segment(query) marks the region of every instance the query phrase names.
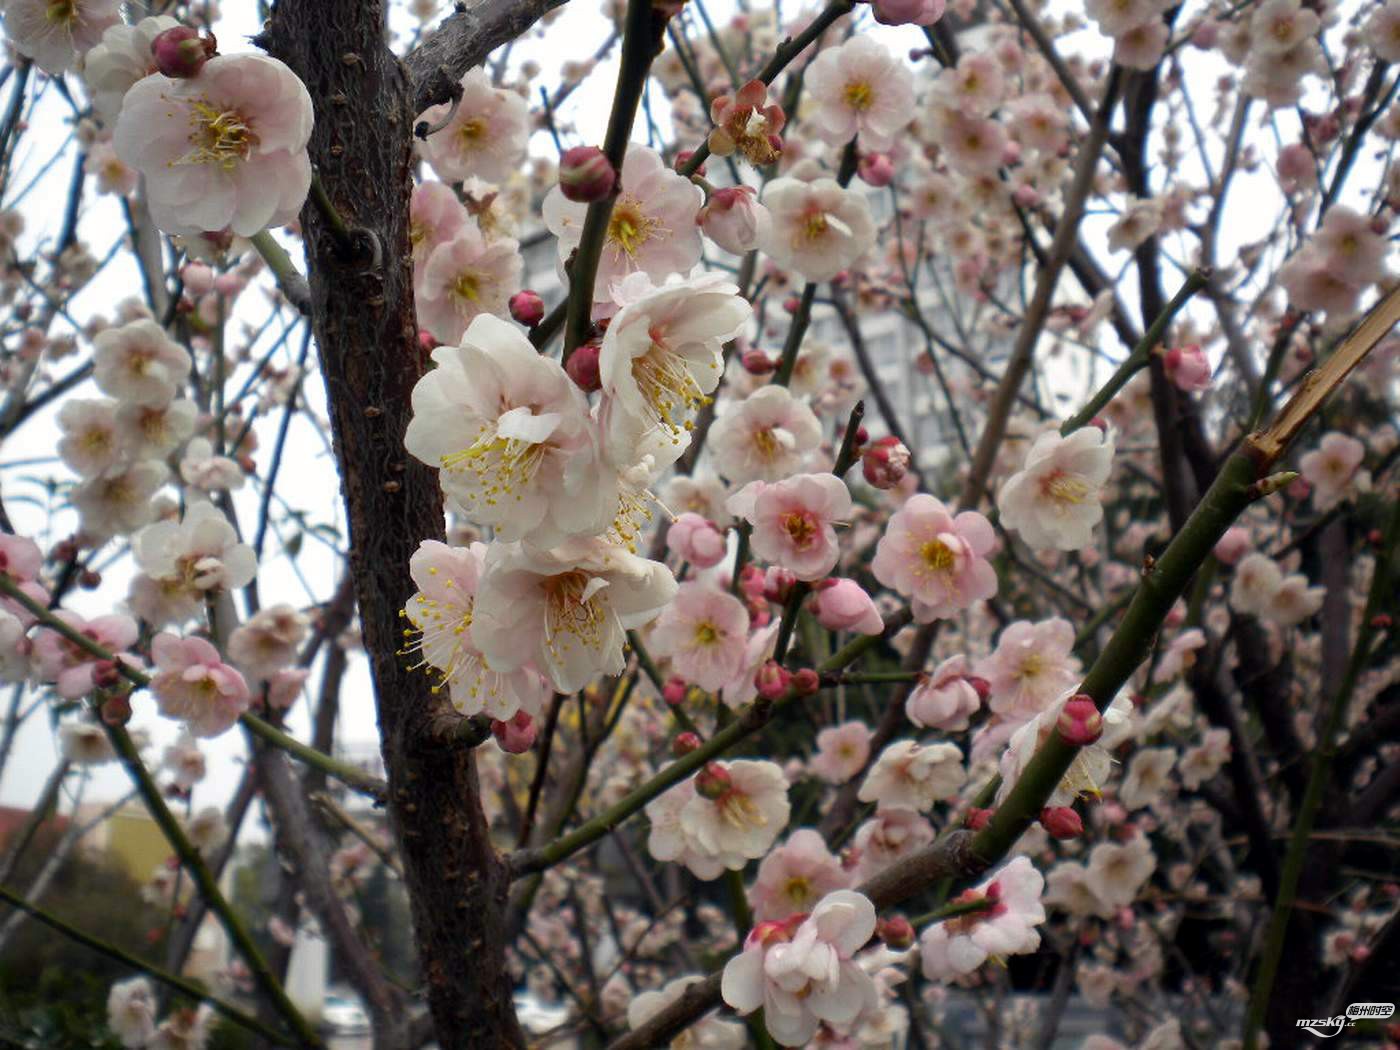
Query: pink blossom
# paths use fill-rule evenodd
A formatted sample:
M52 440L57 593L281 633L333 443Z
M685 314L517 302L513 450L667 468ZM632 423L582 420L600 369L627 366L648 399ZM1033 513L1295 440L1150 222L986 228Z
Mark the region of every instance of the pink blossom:
M1320 511L1333 507L1352 491L1369 489L1370 476L1367 472L1359 469L1367 453L1363 443L1350 436L1334 431L1323 436L1318 448L1303 455L1298 463L1301 476L1309 482L1314 506Z
M450 118L445 127L428 135L421 148L438 177L447 182L459 182L474 177L493 183L504 183L516 170L525 155L530 130L528 108L524 99L515 92L496 87L484 69L476 68L468 71L461 79L462 96L450 109ZM436 126L449 111L449 103L444 103L424 111L419 120Z
M761 861L755 882L748 892L756 921L783 919L794 914L807 912L830 892L851 887L852 876L842 866L839 859L828 850L820 834L809 827L794 832L784 844L774 849Z
M1064 438L1054 429L1041 434L1030 447L1023 468L1006 481L996 497L1004 526L1018 532L1023 540L1034 549L1079 550L1091 544L1094 528L1103 517L1102 491L1111 473L1115 446L1113 438L1095 426L1083 426Z
M454 344L460 341L476 317L487 314L502 318L507 317L509 299L521 286L522 264L517 242L508 238L488 242L475 223L467 223L460 227L452 238L433 249L415 282L415 299L420 323L442 343Z
M854 264L874 245L876 233L869 206L863 194L841 187L834 179L820 178L807 182L783 176L770 182L764 192L763 199L772 219L759 234L758 247L780 266L794 270L808 281L826 282Z
M0 572L8 576L26 595L47 606L50 594L38 581L43 562L43 555L38 546L28 538L0 532ZM26 629L36 618L17 601L7 596L0 595L0 611L7 611Z
M6 35L17 51L34 60L38 66L52 77L58 77L77 66L82 55L95 46L108 28L121 23L121 4L116 0L77 0L57 4L50 0L11 0L4 9L4 27Z
M910 24L924 26L933 25L941 19L945 10L945 0L872 0L872 10L877 21L890 26Z
M910 740L902 740L888 746L871 767L859 791L859 800L866 802L876 802L881 809L909 809L919 812L928 811L936 802L953 797L967 780L960 749L953 743L940 743L922 746Z
M32 654L37 675L42 681L55 683L58 694L67 699L79 699L95 689L94 674L102 660L51 628L42 628L34 633ZM112 653L119 655L136 641L139 633L136 622L129 617L121 615L102 616L89 621L70 611L58 610L55 616L90 640Z
M714 523L698 514L688 511L679 515L668 529L666 541L668 549L687 562L699 569L712 568L723 560L727 551L726 533Z
M756 480L777 481L799 471L812 451L820 444L822 431L816 416L804 401L794 398L785 387L765 386L755 391L739 403L730 405L713 423L708 443L718 471L737 486Z
M1386 274L1384 262L1389 246L1386 238L1372 230L1370 217L1339 204L1329 209L1317 233L1310 243L1321 254L1330 273L1348 284L1363 287L1381 280Z
M1187 392L1197 392L1210 388L1212 376L1209 360L1199 345L1193 344L1185 347L1174 347L1166 351L1163 357L1163 362L1168 379L1181 390Z
M905 702L906 717L916 726L947 731L961 731L968 728L970 717L980 708L981 698L977 689L969 679L971 671L966 656L959 654L942 661L932 674L922 676L910 692Z
M1214 549L1215 557L1225 565L1234 565L1250 550L1252 543L1247 529L1239 526L1231 526L1217 543Z
M239 236L252 236L265 228L293 222L305 200L312 176L306 148L313 124L312 100L298 77L281 61L259 54L248 53L211 58L196 77L174 81L157 73L139 81L128 91L112 138L120 159L145 175L150 209L157 225L170 234L185 235L228 229Z
M927 927L920 939L920 952L924 977L934 981L947 981L974 971L988 959L1033 952L1039 947L1040 937L1035 927L1047 919L1040 899L1045 879L1026 856L1018 856L1005 865L994 878L955 899L960 903L985 903L987 907Z
M712 763L701 774L711 773L725 782L710 798L697 792L698 777L683 782L650 803L645 809L652 825L647 845L655 860L684 862L699 879L714 879L724 870L742 870L747 861L764 856L789 822L788 785L780 767L768 761L738 760Z
M451 188L443 182L427 181L416 186L410 200L410 223L409 238L416 272L421 270L434 250L441 245L449 242L471 221L468 212Z
M859 858L855 878L860 882L880 872L934 841L935 832L927 818L910 809L881 809L857 830L854 845Z
M1203 631L1198 628L1191 628L1177 635L1162 654L1153 672L1153 681L1160 682L1169 681L1182 674L1194 665L1197 651L1206 645L1206 637Z
M780 105L770 102L768 86L760 80L751 80L732 94L720 94L711 102L710 115L714 127L708 139L711 151L715 156L728 157L737 152L758 168L774 163L782 154L783 145L780 134L786 122L786 115Z
M1079 681L1080 662L1072 654L1075 642L1075 630L1069 622L1059 617L1036 623L1016 621L1003 631L993 654L977 664L976 673L988 681L991 688L989 706L992 711L1011 721L1023 721L1038 714Z
M871 35L855 35L841 45L823 50L808 64L803 83L812 100L816 134L832 145L841 145L856 137L862 151L883 151L892 148L896 136L913 120L915 100L913 78L906 65Z
M718 691L734 678L744 662L750 617L743 603L710 582L688 581L680 585L675 597L657 619L651 634L654 653L659 657L669 657L673 673L709 692Z
M162 715L183 721L196 737L216 737L228 730L249 707L250 695L246 681L237 670L223 662L216 648L206 640L196 637L179 638L169 633L161 633L152 640L151 653L156 669L150 685Z
M1008 139L1001 124L994 120L966 115L954 108L939 111L939 141L946 151L949 165L960 174L971 176L994 174L1001 165Z
M808 763L808 768L818 777L830 784L840 784L849 781L863 769L868 758L873 731L865 722L856 720L823 729L816 736L817 752Z
M853 505L846 484L830 473L822 474L799 474L770 484L759 481L752 482L730 499L727 505L729 510L753 524L750 546L755 556L790 570L797 579L809 582L820 579L833 569L840 555L834 524L849 517Z
M910 599L916 619L923 623L945 618L997 593L997 574L985 557L995 546L995 535L986 518L972 510L953 516L942 502L927 494L917 494L909 498L891 519L879 542L871 567L878 581Z
M775 1040L787 1046L805 1046L824 1022L847 1027L879 1006L879 993L873 981L853 958L873 936L876 923L875 909L867 898L851 890L838 890L825 897L801 924L770 922L758 925L745 941L744 951L726 964L722 979L723 1000L743 1016L763 1007L765 1025Z
M856 581L843 578L834 578L818 582L808 606L820 625L832 631L848 631L868 635L878 635L884 631L884 622L873 599Z

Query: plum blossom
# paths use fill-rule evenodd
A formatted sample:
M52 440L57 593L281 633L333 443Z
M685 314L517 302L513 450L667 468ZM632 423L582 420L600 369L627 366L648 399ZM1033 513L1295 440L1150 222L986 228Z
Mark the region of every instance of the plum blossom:
M881 809L910 809L920 813L930 809L935 802L953 797L967 780L961 750L953 743L940 743L922 746L911 740L902 740L888 746L871 767L859 791L859 800L866 802L876 802Z
M1046 881L1027 857L1018 855L1005 865L992 879L956 898L955 903L985 903L986 907L934 924L926 929L919 940L923 974L928 980L945 982L978 969L987 959L1032 952L1039 947L1040 937L1035 927L1047 919L1040 897Z
M451 242L462 229L471 223L471 217L455 192L443 182L427 181L415 186L410 201L410 224L409 237L415 269L415 276L419 276L428 259L439 246Z
M1230 730L1223 728L1208 729L1202 736L1200 744L1184 751L1175 769L1183 786L1189 790L1194 790L1213 777L1229 760L1231 753Z
M1125 843L1100 843L1090 852L1084 876L1085 887L1096 898L1104 912L1112 914L1121 908L1130 906L1141 888L1156 867L1157 862L1150 842L1145 835L1138 834Z
M158 1007L158 1002L149 981L144 977L136 977L113 984L107 1000L107 1023L126 1050L143 1050L155 1036L155 1018Z
M697 580L681 583L674 599L662 612L653 626L651 635L655 656L670 658L672 672L692 684L711 692L720 690L737 675L744 663L750 615L742 602L710 581Z
M495 543L489 548L479 586L471 632L476 646L494 670L506 672L533 665L561 692L576 692L598 674L620 674L626 666L623 651L626 630L647 624L676 596L677 583L665 565L644 559L599 541L573 540L547 553L519 543Z
M141 573L134 578L129 600L132 607L144 620L157 625L183 621L199 613L208 594L242 588L255 577L257 566L253 549L239 540L237 532L220 510L210 503L191 503L182 522L160 521L143 528L133 540L133 555Z
M157 671L150 681L161 715L182 721L194 736L206 738L218 736L228 730L249 707L250 693L245 680L236 669L224 663L214 646L202 638L192 637L181 639L169 633L160 633L151 642L151 655Z
M686 1045L694 1050L743 1050L747 1043L747 1031L742 1024L721 1017L712 1011L696 1021L685 1030L684 1037L689 1041ZM637 1029L684 994L687 988L703 980L700 976L690 975L672 980L661 988L640 992L631 998L626 1011L629 1028Z
M1400 3L1395 0L1388 1L1375 7L1364 28L1364 37L1381 60L1389 63L1400 62Z
M995 535L985 516L969 510L954 516L938 499L923 493L911 496L891 518L870 567L878 581L910 599L916 619L924 623L949 616L997 593L997 574L985 557L995 546Z
M207 438L199 437L188 442L181 458L179 468L181 477L190 488L203 492L231 491L242 487L246 479L242 469L236 461L226 456L215 454L213 445Z
M919 813L906 809L880 809L857 830L854 843L859 859L856 876L858 882L865 880L934 841L935 833L929 821Z
M1286 627L1295 626L1319 610L1325 595L1325 587L1308 587L1307 577L1297 573L1285 576L1278 564L1263 553L1255 552L1243 557L1236 566L1229 595L1230 606L1240 613L1250 614Z
M1081 663L1071 654L1075 644L1075 628L1066 620L1058 617L1036 623L1016 620L1003 631L993 654L976 664L976 673L990 684L989 708L1008 720L1019 722L1037 715L1078 682Z
M1094 526L1103 518L1102 491L1112 470L1114 438L1094 426L1084 426L1063 437L1054 429L1041 434L1029 448L1024 466L1003 484L996 500L1004 526L1018 532L1023 540L1034 549L1080 550L1091 543Z
M839 859L828 850L820 834L811 828L801 828L793 833L784 844L772 850L761 862L754 885L748 891L756 921L784 919L793 914L809 912L823 897L836 890L849 888L852 880L850 872L843 868Z
M833 145L840 145L856 137L863 152L890 150L896 137L913 119L915 99L913 77L906 65L870 35L856 35L838 46L824 49L809 63L804 76L804 85L813 100L812 117L817 135Z
M116 411L116 425L124 453L132 459L162 459L191 436L195 427L198 410L193 401L182 397L160 405L119 402Z
M421 150L439 178L446 182L460 182L475 176L493 183L503 183L513 174L524 157L530 132L528 109L524 99L515 92L495 87L485 69L473 68L460 79L462 93L445 127L427 136ZM434 126L449 112L449 103L444 103L427 109L418 119Z
M154 495L169 478L169 470L163 463L153 460L145 460L133 463L118 464L103 474L74 488L70 499L79 513L82 532L89 537L98 539L131 534L150 522L155 514Z
M59 731L61 752L65 758L74 763L85 765L101 764L115 759L116 754L106 733L101 727L90 722L78 720L70 720L61 724Z
M736 286L720 275L710 274L655 286L644 273L634 273L620 281L613 292L621 307L612 319L600 347L598 363L602 389L609 399L609 440L618 461L633 461L638 448L655 456L659 465L672 463L690 444L690 431L696 410L707 403L722 374L723 344L737 336L753 311Z
M98 477L117 463L123 455L122 439L117 424L116 402L105 399L89 399L73 398L64 402L57 416L57 422L64 435L59 441L57 450L62 461L82 478Z
M798 474L772 483L753 481L729 499L727 506L732 513L754 525L749 545L755 556L791 571L797 579L810 582L821 579L835 567L840 555L834 524L848 519L852 510L852 501L845 482L829 473L819 474Z
M765 206L757 201L757 191L747 186L718 188L710 193L706 203L699 211L697 218L705 235L726 251L736 254L742 254L755 248L771 220L770 214Z
M595 288L595 301L609 304L613 283L638 270L658 282L673 274L686 274L701 258L703 244L696 218L704 196L698 187L665 165L658 152L635 144L628 151L621 170L621 189L612 209L600 258ZM557 236L560 268L579 244L587 205L567 200L556 185L543 201L543 218L550 231Z
M877 21L888 26L909 24L927 26L934 24L942 18L946 7L945 0L872 0L872 10Z
M760 388L737 404L730 404L725 412L716 419L710 431L709 448L720 472L737 486L753 481L778 481L799 471L810 453L820 444L822 431L819 421L806 403L796 398L784 387L770 385Z
M1155 682L1169 681L1184 673L1195 663L1197 652L1207 644L1207 638L1200 628L1192 628L1177 634L1161 655L1153 671L1152 677Z
M738 760L710 763L697 776L678 785L648 804L646 811L652 825L647 847L655 860L684 862L699 879L716 878L724 870L742 870L747 861L765 856L788 823L790 812L787 781L778 765L768 761Z
M1069 806L1080 796L1098 797L1114 763L1110 753L1111 749L1124 739L1129 731L1133 702L1125 695L1119 695L1102 713L1103 735L1097 742L1078 749L1075 759L1045 803L1049 806ZM1005 799L1038 748L1055 730L1061 711L1073 694L1067 693L1059 701L1015 730L1000 758L1002 784L997 795L998 804Z
M732 94L721 94L711 102L710 115L714 127L707 141L712 153L717 156L728 157L738 152L754 165L760 167L773 163L781 154L783 146L780 134L787 119L781 106L769 102L769 88L760 80L751 80Z
M1323 436L1318 448L1303 455L1298 463L1301 476L1309 482L1314 508L1324 512L1339 503L1352 491L1367 491L1371 485L1368 472L1359 469L1365 458L1366 448L1359 440L1338 432L1331 432Z
M422 462L441 468L442 487L472 521L495 528L499 539L511 541L530 536L546 545L568 534L596 534L611 518L613 509L596 477L594 448L584 396L553 359L539 355L515 325L484 314L473 321L460 346L436 348L432 357L438 366L417 382L412 394L413 415L404 437L405 448Z
M843 578L831 578L820 582L815 586L808 607L819 624L828 630L853 632L868 635L880 635L884 629L884 622L873 599L856 581Z
M853 778L864 768L869 756L870 746L873 730L863 721L855 720L822 729L816 736L817 752L808 763L810 771L829 784L845 783Z
M834 179L820 178L807 182L783 176L769 183L762 197L772 219L758 238L758 247L779 265L794 270L809 282L825 282L856 263L875 243L875 228L866 199L861 193L841 187Z
M1129 762L1126 774L1118 790L1119 801L1130 811L1152 805L1170 786L1169 776L1177 758L1176 749L1169 747L1155 747L1138 749Z
M793 916L788 921L762 923L749 933L743 952L726 963L721 982L722 997L742 1016L763 1007L765 1025L775 1040L785 1046L806 1046L823 1022L846 1027L879 1005L877 986L853 958L873 935L876 923L875 909L868 899L852 890L838 890L823 898L809 916Z
M415 300L420 323L442 343L460 342L479 316L507 317L509 298L520 288L523 266L517 242L508 238L488 242L475 222L462 224L451 239L443 242L431 251L415 285Z
M164 405L170 402L191 371L192 363L186 350L168 337L161 326L149 319L138 319L128 324L105 329L93 339L94 380L102 392L122 402L145 405Z
M981 698L977 689L969 680L971 671L966 657L960 654L943 661L931 674L922 675L905 700L905 714L915 726L950 731L961 731L968 728L970 717L980 708Z
M58 4L50 0L9 0L4 9L4 26L6 35L17 51L33 60L45 72L55 78L77 66L81 57L98 43L106 30L121 21L121 0L66 0Z
M156 73L136 83L127 93L112 138L119 157L145 176L150 209L156 225L170 234L188 236L227 229L244 238L295 220L310 188L311 170L307 150L313 122L312 102L301 80L284 63L262 54L214 56L194 78L174 80Z
M231 633L228 644L228 653L232 662L248 675L257 679L269 678L278 671L291 665L297 659L299 646L307 637L309 621L305 615L288 604L282 603L262 608Z
M1134 250L1157 232L1161 225L1163 215L1161 202L1154 198L1134 198L1125 207L1121 216L1107 231L1108 245L1111 251ZM1165 33L1165 23L1161 23Z

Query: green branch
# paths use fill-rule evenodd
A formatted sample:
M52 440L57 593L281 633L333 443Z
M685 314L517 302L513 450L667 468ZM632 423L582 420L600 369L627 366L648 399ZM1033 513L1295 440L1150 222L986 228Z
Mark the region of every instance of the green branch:
M308 282L296 267L289 254L273 237L266 228L250 238L250 243L259 254L272 272L279 288L294 307L303 315L309 315L311 311L311 296Z

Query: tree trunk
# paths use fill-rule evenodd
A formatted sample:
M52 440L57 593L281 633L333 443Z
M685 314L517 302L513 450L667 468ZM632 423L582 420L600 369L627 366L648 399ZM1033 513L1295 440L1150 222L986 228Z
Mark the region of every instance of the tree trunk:
M349 519L349 547L365 647L371 661L392 825L400 843L421 971L438 1041L443 1048L523 1048L506 967L503 919L508 881L505 865L490 843L472 750L433 739L432 726L446 700L432 693L429 681L397 653L402 643L400 610L414 589L407 566L420 541L443 537L442 503L436 472L406 455L402 440L410 412L410 392L428 364L417 338L408 232L412 169L412 87L405 69L386 45L385 9L379 0L280 0L260 42L304 80L315 106L316 124L310 143L310 157L335 208L356 234L351 242L339 241L311 200L302 212L314 331L330 405L334 442Z

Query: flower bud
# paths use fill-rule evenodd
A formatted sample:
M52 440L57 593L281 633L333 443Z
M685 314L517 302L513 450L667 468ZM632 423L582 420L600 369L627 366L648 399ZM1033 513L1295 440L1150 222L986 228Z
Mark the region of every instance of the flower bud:
M80 574L78 582L80 587L86 590L94 590L100 586L102 581L102 577L100 573L90 569L85 569Z
M965 826L969 829L975 831L980 830L986 826L994 812L991 808L972 807L967 812L965 819Z
M791 315L795 314L799 310L801 299L797 296L793 295L787 297L783 300L782 307L785 312Z
M1022 208L1033 208L1041 202L1041 196L1039 192L1033 185L1023 184L1016 188L1013 194L1013 199L1016 205Z
M1095 703L1087 694L1077 694L1065 703L1057 722L1057 730L1064 741L1074 746L1086 746L1097 741L1102 735L1103 721Z
M864 153L859 159L857 167L857 173L863 182L872 187L881 188L888 186L893 181L895 173L894 164L887 153Z
M125 726L132 716L132 711L129 694L122 693L106 698L102 703L100 709L100 717L105 724L112 726Z
M815 694L820 688L820 676L813 668L803 668L793 673L791 684L793 690L799 698Z
M537 728L531 716L523 711L518 711L509 721L492 720L491 729L500 748L507 753L522 754L530 750L537 736Z
M191 262L183 266L180 271L186 293L196 296L204 295L213 289L215 274L211 267L203 263Z
M792 674L771 658L760 667L755 676L755 683L759 696L766 700L774 701L779 699L786 693L792 678Z
M723 249L734 254L742 254L754 248L760 235L771 220L765 207L757 202L756 192L752 187L740 186L714 190L697 215L697 221L706 235Z
M843 578L829 578L817 584L809 607L819 624L828 630L851 631L867 635L878 635L884 631L883 620L873 600L856 581Z
M790 570L776 566L771 566L766 570L763 583L763 597L770 602L781 605L786 603L796 582L796 577Z
M1081 817L1072 807L1059 806L1042 808L1039 819L1046 832L1054 839L1063 840L1078 838L1083 834L1084 828Z
M191 78L197 76L207 61L217 53L217 44L213 35L202 37L196 28L181 25L170 28L158 34L152 42L151 51L158 71L165 76L176 79Z
M1370 621L1370 627L1375 630L1380 631L1388 631L1393 625L1393 619L1389 613L1378 613Z
M712 568L724 559L727 549L727 534L714 523L693 512L683 512L669 527L666 538L667 548L698 569Z
M574 349L564 366L565 371L578 387L586 393L591 393L601 388L601 381L599 363L600 343L595 340L591 340Z
M1250 550L1251 543L1248 531L1240 526L1231 526L1217 543L1214 549L1215 557L1225 565L1234 565Z
M876 936L889 948L897 951L906 949L912 946L916 937L914 929L908 919L903 916L895 915L878 921L876 927Z
M96 662L93 666L92 677L95 686L102 689L110 689L120 684L122 678L115 661L111 660L104 660Z
M872 0L872 11L877 22L892 26L910 24L924 26L932 25L942 17L945 10L945 0Z
M732 779L727 769L719 763L711 762L704 766L695 777L695 786L697 794L704 798L713 801L723 797L732 789Z
M862 454L862 472L867 482L876 488L884 490L892 489L902 481L908 469L911 455L907 447L892 435L877 440L867 447Z
M1184 347L1174 347L1166 351L1163 357L1164 366L1168 379L1183 392L1195 392L1207 389L1211 384L1211 370L1209 361L1199 345L1192 344Z
M509 307L511 315L517 322L530 328L537 326L544 318L545 310L542 298L534 290L525 289L512 296L509 301Z
M759 349L750 349L743 353L740 360L743 367L749 374L760 376L770 374L776 370L779 363L776 359Z
M663 687L662 694L663 701L672 707L677 706L684 702L689 688L687 682L683 679L674 676L667 680Z
M671 750L674 757L681 757L694 751L700 747L702 742L700 738L695 732L686 731L679 734L672 740Z
M563 197L574 202L589 203L604 199L612 192L617 179L616 171L602 150L593 146L578 146L565 151L559 161L559 183Z

